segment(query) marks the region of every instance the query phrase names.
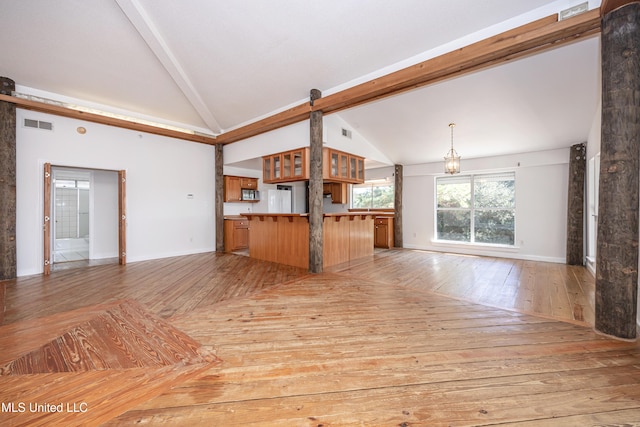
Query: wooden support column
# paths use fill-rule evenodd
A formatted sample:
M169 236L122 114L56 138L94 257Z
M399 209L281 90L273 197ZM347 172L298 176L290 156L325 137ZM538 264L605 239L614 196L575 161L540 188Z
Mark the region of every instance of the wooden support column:
M602 31L601 44L602 66L602 101L601 160L599 190L599 203L595 305L595 328L602 333L624 339L636 339L638 270L638 237L640 130L640 32L640 1L607 1L602 3Z
M215 144L215 208L216 249L217 252L224 252L224 192L223 163L224 165L223 156L223 144Z
M394 197L394 211L395 215L394 222L394 247L403 247L403 233L402 218L403 206L402 202L403 192L403 165L395 165L394 176L395 180Z
M568 194L567 223L566 264L571 265L584 265L584 214L585 192L586 154L586 144L582 143L573 145L570 150Z
M13 279L17 274L16 237L16 108L14 104L8 102L0 101L0 280ZM15 88L14 80L4 77L0 77L0 95L11 95Z
M323 165L323 155L322 151L323 147L323 111L317 110L310 113L310 160L309 201L309 271L312 273L321 273L323 270L323 175L322 171ZM321 98L321 92L317 89L312 89L310 93L310 102L312 107L315 100Z

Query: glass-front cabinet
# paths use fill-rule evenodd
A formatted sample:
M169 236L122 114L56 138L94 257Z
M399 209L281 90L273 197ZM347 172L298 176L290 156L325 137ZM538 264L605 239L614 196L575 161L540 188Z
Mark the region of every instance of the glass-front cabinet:
M357 158L353 156L352 155L349 159L349 179L352 180L357 180Z
M277 156L273 156L272 160L273 168L273 179L278 180L282 179L281 169L282 159L282 155L275 155Z
M285 178L291 178L292 176L292 170L293 164L292 159L293 155L291 152L287 152L282 154L282 177Z
M293 172L292 176L297 177L303 177L307 174L305 173L306 169L306 155L305 157L306 151L303 149L292 152L293 160Z
M360 183L364 183L364 158L337 150L330 148L325 148L324 157L324 171L323 175L325 179L333 182Z
M330 153L330 177L333 177L338 178L340 175L340 156L338 152L331 150Z
M289 151L269 155L263 157L263 181L267 183L290 182L308 180L308 153L309 149L305 147Z
M272 169L271 171L272 165L272 158L270 157L264 157L263 160L263 181L266 182L270 182L273 178Z
M263 182L268 183L279 183L309 180L309 147L304 147L270 155L263 157ZM323 148L323 177L325 181L332 182L359 183L364 182L364 158L329 148Z
M364 158L357 157L356 160L357 169L356 176L356 181L359 183L364 183L365 178L364 167Z
M340 178L343 179L348 180L349 178L349 154L345 153L340 153Z

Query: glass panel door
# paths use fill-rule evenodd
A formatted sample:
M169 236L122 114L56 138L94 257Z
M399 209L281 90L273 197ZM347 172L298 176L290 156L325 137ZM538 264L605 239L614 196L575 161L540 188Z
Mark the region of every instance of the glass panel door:
M273 163L273 179L280 179L282 175L281 174L281 159L280 155L279 155L272 157Z
M348 155L344 153L341 153L340 158L340 177L343 178L347 179L349 176L348 170L349 164L348 159Z
M331 160L330 171L330 175L334 177L338 177L339 175L339 157L338 153L331 151Z
M293 153L293 176L298 177L302 177L303 175L303 156L302 151L297 151Z
M292 175L292 153L284 153L282 156L283 160L282 161L282 165L283 177L286 178L290 178Z
M357 167L356 162L357 164L357 159L354 157L349 157L349 163L350 163L349 167L349 171L350 173L349 177L352 181L357 179Z
M269 181L272 179L271 166L271 157L267 157L263 159L263 180L265 181Z

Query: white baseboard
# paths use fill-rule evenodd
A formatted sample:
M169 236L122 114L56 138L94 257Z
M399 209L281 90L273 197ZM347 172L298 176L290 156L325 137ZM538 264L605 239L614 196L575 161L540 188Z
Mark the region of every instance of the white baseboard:
M408 249L413 249L437 252L452 253L466 255L488 256L493 257L525 260L532 261L558 263L562 264L566 263L566 259L557 257L550 257L518 253L517 250L513 251L504 251L500 249L495 250L491 250L491 248L484 249L457 247L455 245L439 246L426 246L406 244L403 246Z

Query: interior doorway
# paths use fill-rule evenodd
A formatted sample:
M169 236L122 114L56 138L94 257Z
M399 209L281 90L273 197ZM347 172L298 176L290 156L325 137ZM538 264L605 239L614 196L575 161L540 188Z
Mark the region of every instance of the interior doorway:
M57 264L81 261L86 261L90 260L90 213L91 172L86 170L52 167L53 182L51 199L53 204L52 215L52 263L55 268Z
M53 166L46 164L45 169L45 231L44 235L45 261L44 273L72 268L77 268L101 264L121 262L120 247L124 239L121 235L120 224L121 209L124 205L122 201L124 196L122 178L123 171L96 170L72 167Z

